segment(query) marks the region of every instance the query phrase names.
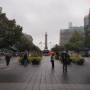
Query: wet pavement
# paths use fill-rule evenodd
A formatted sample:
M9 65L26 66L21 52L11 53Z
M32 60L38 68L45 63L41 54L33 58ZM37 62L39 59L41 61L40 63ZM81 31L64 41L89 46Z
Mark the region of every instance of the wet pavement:
M1 62L0 65L0 90L90 90L90 58L85 58L85 62L84 65L80 66L78 65L72 64L68 66L68 71L67 73L63 73L62 66L62 64L58 61L56 59L55 64L55 66L54 71L51 67L50 57L43 57L43 59L40 65L31 65L31 64L26 67L23 66L19 64L18 59L16 58L12 58L12 59L9 66L7 67L5 63L4 59L3 57L3 61L0 61Z

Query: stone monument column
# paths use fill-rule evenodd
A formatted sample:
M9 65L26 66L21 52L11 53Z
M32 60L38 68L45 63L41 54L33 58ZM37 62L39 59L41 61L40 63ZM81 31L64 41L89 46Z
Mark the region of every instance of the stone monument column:
M48 49L47 44L47 31L45 34L45 49Z

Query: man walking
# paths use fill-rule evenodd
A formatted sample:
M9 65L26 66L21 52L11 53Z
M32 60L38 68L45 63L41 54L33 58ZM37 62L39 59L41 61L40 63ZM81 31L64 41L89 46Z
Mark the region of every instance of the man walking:
M61 57L63 65L63 72L67 72L67 67L69 56L69 54L65 51L64 50L61 54Z

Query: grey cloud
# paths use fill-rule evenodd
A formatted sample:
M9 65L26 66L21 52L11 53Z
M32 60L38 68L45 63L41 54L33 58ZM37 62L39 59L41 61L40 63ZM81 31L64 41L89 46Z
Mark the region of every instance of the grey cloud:
M74 25L78 25L79 26L83 25L83 18L88 12L89 7L90 5L90 1L88 0L0 0L0 6L2 6L4 10L4 12L6 12L8 17L11 18L15 18L17 23L23 26L24 30L23 31L32 35L34 39L34 43L38 44L39 41L44 41L44 33L47 32L48 32L48 35L49 41L52 41L54 45L59 39L59 30L63 28L67 28L68 26L68 22L72 21Z

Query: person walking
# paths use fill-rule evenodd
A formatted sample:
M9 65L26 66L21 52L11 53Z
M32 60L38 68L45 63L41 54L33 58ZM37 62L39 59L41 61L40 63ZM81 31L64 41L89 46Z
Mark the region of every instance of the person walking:
M64 51L61 53L61 58L63 66L63 72L67 72L67 68L69 56L68 52Z
M51 59L52 69L54 69L54 52L51 56Z
M28 57L27 53L25 53L23 58L24 60L24 66L27 66L28 62Z
M8 66L10 62L11 56L10 54L6 54L5 57L7 67Z

